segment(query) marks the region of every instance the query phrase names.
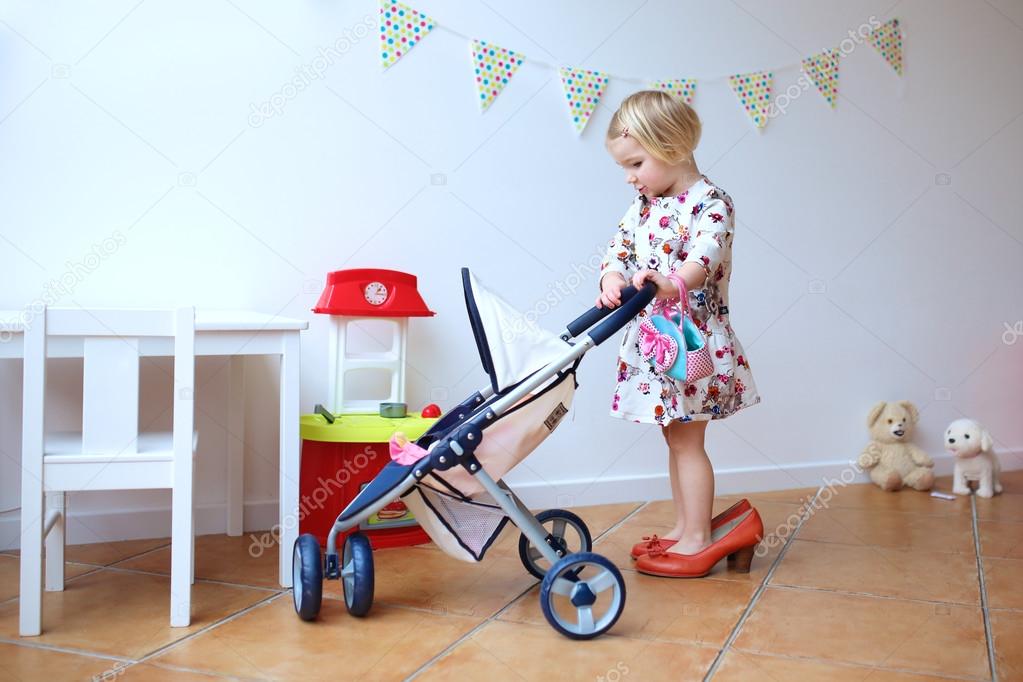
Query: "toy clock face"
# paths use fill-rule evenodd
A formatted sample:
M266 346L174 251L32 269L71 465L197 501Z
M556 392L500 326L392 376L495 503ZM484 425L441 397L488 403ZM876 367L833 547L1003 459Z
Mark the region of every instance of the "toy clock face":
M381 305L386 301L388 294L388 289L383 283L377 282L372 282L365 286L364 293L365 299L369 304L377 306Z

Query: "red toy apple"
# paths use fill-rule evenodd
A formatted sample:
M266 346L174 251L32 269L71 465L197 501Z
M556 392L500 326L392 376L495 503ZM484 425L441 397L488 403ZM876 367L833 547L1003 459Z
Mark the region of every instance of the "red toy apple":
M437 418L441 416L441 411L438 405L431 403L424 407L420 414L424 418Z

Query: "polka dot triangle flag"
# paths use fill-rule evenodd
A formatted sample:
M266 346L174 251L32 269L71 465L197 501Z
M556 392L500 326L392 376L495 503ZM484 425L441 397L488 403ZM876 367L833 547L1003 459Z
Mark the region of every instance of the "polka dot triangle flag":
M839 67L839 51L835 49L829 49L802 60L802 69L813 82L819 91L833 108L836 106L837 98Z
M870 35L872 43L878 51L900 76L903 75L902 42L902 36L899 21L896 17L872 31Z
M762 128L767 124L770 101L772 78L772 73L767 71L733 75L728 78L732 88L756 127Z
M577 133L581 133L589 122L591 114L595 109L608 83L608 76L599 72L561 67L560 72L564 92L571 116Z
M381 3L380 17L381 58L384 68L390 67L407 53L435 27L436 23L432 18L404 4L386 1Z
M473 40L471 47L481 111L486 111L507 84L523 61L524 57L510 50L493 45L481 40Z
M692 104L696 89L697 81L693 79L675 79L671 80L665 80L655 81L650 84L651 89L661 90L677 97L688 104Z

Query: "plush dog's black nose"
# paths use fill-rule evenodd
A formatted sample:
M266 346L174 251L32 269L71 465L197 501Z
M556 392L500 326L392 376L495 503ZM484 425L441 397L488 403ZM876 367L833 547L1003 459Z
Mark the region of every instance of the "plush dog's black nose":
M953 438L949 438L948 441L951 445L951 443L955 443L955 439Z

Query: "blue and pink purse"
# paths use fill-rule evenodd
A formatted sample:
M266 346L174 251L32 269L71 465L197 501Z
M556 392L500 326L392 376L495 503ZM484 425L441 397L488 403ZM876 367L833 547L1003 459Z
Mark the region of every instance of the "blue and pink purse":
M705 338L690 316L685 285L681 277L673 273L668 278L679 287L680 299L657 300L650 315L641 323L639 333L639 349L642 356L649 361L656 372L688 384L710 376L714 373L713 363Z

